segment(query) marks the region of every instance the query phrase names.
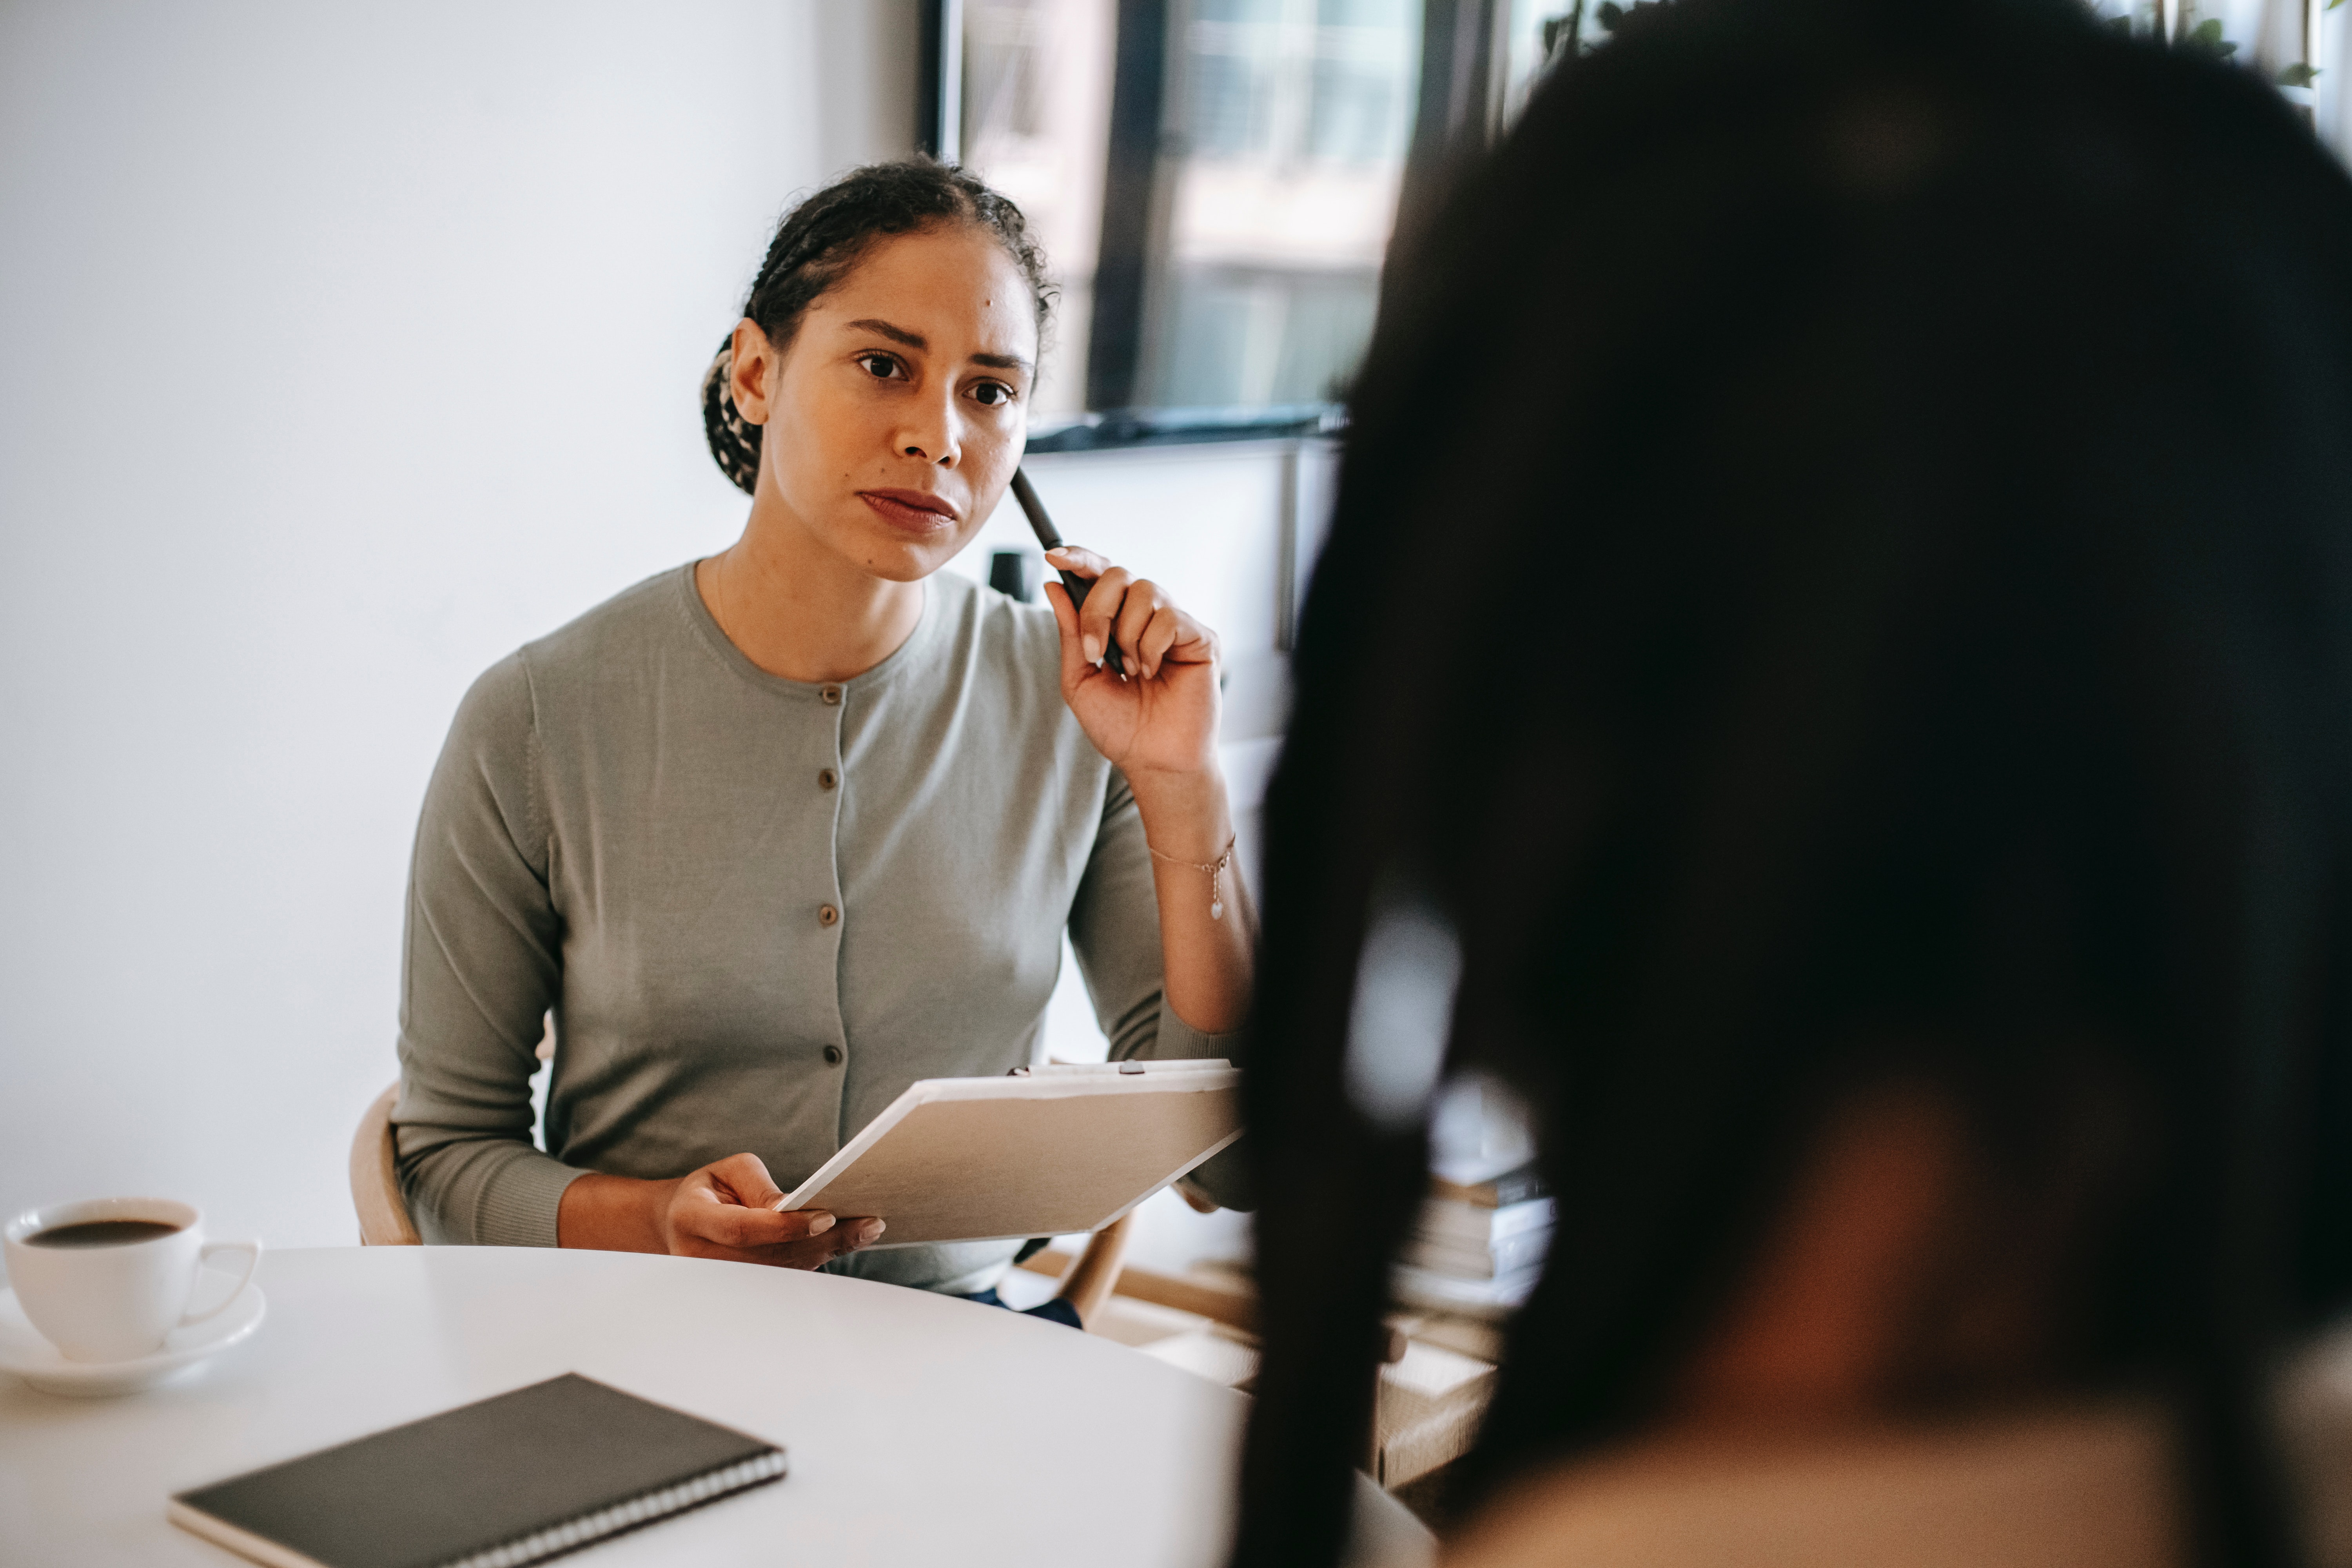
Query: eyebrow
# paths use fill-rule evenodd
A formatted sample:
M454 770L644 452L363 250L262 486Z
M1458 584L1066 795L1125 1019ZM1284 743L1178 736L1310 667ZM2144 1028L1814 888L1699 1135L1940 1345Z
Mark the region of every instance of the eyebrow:
M928 350L929 344L925 338L880 320L868 318L854 321L848 323L851 328L867 330L900 344L919 351Z
M900 345L919 351L928 351L929 345L924 337L879 319L866 318L848 322L850 327L872 331ZM970 355L970 363L989 368L1027 372L1031 367L1028 362L1015 355L980 353Z

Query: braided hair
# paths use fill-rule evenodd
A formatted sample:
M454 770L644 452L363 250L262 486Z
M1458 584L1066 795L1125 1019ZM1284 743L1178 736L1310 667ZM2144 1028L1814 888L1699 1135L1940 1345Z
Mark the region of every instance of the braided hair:
M920 156L857 168L794 205L780 223L741 310L780 352L788 345L809 306L845 277L877 239L954 222L974 225L997 238L1030 286L1041 337L1045 329L1055 292L1047 279L1044 252L1030 237L1025 218L1015 204L962 168ZM731 395L732 331L721 344L702 382L702 404L707 441L722 472L748 495L754 490L764 430L743 418Z

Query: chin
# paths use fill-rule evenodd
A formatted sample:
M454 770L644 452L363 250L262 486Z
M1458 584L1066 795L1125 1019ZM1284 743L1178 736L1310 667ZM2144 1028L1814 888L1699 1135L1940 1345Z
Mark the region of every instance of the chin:
M907 583L921 581L935 574L944 564L947 558L917 557L908 552L909 558L900 562L878 561L867 563L866 570L872 574L887 581Z
M910 583L929 577L948 563L960 548L961 541L935 545L911 542L904 540L860 541L863 548L853 556L866 573L887 582Z
M963 548L977 531L946 527L914 537L899 530L869 526L858 529L846 552L868 573L884 580L902 583L919 581L938 572Z

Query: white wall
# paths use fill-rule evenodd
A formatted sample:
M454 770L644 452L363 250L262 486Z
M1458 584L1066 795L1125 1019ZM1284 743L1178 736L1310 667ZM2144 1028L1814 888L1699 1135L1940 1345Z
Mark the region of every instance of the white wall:
M488 662L646 574L728 542L745 507L703 451L696 388L785 197L859 160L904 152L912 123L914 0L699 0L692 6L568 4L248 5L0 0L0 1213L58 1197L145 1190L184 1194L211 1210L216 1229L289 1247L352 1239L344 1158L358 1110L392 1076L403 889L418 798L458 695ZM1271 647L1283 458L1256 448L1036 459L1037 480L1068 532L1164 579L1246 656ZM1182 1216L1155 1254L1234 1249L1238 1232ZM1244 776L1265 761L1265 723L1237 712L1228 757ZM1056 1049L1086 1050L1091 1027L1074 988L1056 1002ZM1008 508L967 563L983 575L988 542L1026 538Z
M912 132L912 0L697 0L697 5L409 3L394 5L5 0L0 26L0 1211L58 1196L163 1189L207 1205L219 1228L297 1245L352 1238L343 1157L357 1112L391 1077L404 877L420 792L459 693L488 662L646 574L727 542L744 506L702 450L696 388L786 195L858 159L904 153Z

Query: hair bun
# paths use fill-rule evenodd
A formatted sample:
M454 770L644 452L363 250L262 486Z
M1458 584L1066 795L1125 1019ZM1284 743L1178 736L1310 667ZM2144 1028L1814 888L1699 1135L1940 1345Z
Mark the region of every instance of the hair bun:
M754 492L761 445L762 427L744 421L731 395L732 333L721 344L702 381L702 402L706 437L713 457L728 478L748 495Z

